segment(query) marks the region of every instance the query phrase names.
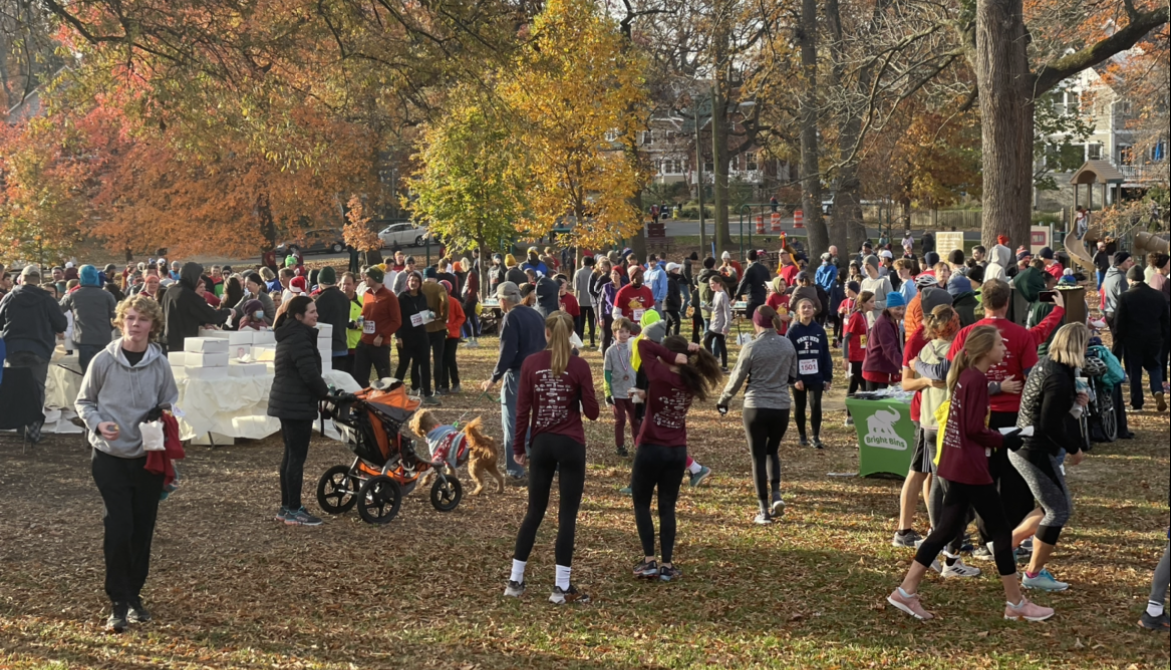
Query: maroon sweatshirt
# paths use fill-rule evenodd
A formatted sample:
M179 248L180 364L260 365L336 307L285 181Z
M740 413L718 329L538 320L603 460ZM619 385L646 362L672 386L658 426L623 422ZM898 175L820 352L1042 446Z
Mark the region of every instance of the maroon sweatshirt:
M993 485L988 463L992 450L1003 448L1003 436L998 432L988 429L986 422L990 408L987 375L974 368L969 368L961 374L951 400L951 406L945 430L944 444L938 472L939 476L950 482L972 485Z
M648 445L687 448L686 417L693 397L677 373L671 371L669 365L661 360L674 361L677 355L661 345L643 338L638 343L642 371L646 374L649 384L647 392L648 398L646 418L642 422L637 442L638 446Z
M522 364L517 406L516 437L512 446L515 455L525 455L526 434L531 426L532 439L544 433L567 436L583 446L586 442L582 420L582 411L591 422L599 417L599 408L589 365L579 357L571 356L565 372L559 377L555 377L550 369L552 352L545 350L527 357Z

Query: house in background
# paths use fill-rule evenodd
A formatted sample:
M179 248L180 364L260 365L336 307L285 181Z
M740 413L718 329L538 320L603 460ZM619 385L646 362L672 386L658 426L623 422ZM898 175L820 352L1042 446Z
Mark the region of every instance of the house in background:
M1088 192L1092 192L1094 210L1121 200L1139 197L1153 186L1168 183L1168 139L1166 127L1157 138L1135 128L1134 106L1127 96L1113 88L1098 68L1088 68L1072 78L1062 95L1059 111L1069 114L1080 114L1094 129L1083 143L1074 144L1070 150L1080 154L1082 168L1073 173L1053 174L1059 191L1035 191L1034 208L1041 211L1056 211L1074 206L1074 177L1079 181L1078 202L1083 205L1089 205Z

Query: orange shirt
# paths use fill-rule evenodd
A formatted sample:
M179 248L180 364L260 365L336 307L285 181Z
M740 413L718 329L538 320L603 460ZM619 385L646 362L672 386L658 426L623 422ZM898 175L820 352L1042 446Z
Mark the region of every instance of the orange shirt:
M389 289L384 286L377 291L368 291L364 296L363 300L362 317L365 322L361 342L372 346L375 339L380 334L383 340L382 346L388 346L391 340L402 324L402 319L398 299Z
M458 300L448 295L449 307L447 325L447 329L448 339L460 339L462 327L466 321L466 316L461 304Z

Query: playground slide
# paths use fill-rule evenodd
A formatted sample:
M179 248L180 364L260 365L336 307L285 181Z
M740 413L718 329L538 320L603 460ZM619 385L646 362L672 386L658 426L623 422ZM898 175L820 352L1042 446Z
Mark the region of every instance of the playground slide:
M1066 252L1070 255L1071 259L1079 265L1086 271L1092 273L1095 268L1092 258L1087 251L1082 240L1077 237L1076 232L1071 231L1067 236L1064 243Z

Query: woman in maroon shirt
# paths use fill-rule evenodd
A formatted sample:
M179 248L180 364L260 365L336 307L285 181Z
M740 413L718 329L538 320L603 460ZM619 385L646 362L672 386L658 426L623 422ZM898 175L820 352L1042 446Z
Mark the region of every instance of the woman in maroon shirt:
M1008 620L1043 621L1054 616L1054 610L1033 604L1022 595L1012 548L1012 529L1007 520L988 465L992 450L1002 449L1017 450L1024 444L1019 432L1004 435L989 429L986 422L990 410L987 371L1003 361L1007 351L1003 338L994 326L977 327L970 333L962 351L955 359L947 378L951 405L946 425L941 427L944 437L938 471L941 486L944 490L944 507L934 530L919 548L915 560L903 583L887 600L892 606L920 620L930 620L934 616L923 608L917 590L924 575L943 549L966 525L969 506L980 515L993 538L994 554L1007 599L1004 616Z
M686 416L693 399L706 400L723 378L718 360L701 347L679 336L670 336L660 345L646 338L639 341L639 353L648 382L646 415L640 427L631 485L636 523L645 558L634 570L635 577L668 581L682 577L672 562L676 528L675 508L687 461L687 441ZM656 563L654 526L650 509L657 486L663 563Z
M592 421L598 420L599 412L591 371L585 360L572 355L570 340L574 330L574 320L566 312L555 312L545 320L548 348L527 358L522 365L517 406L516 441L505 447L513 449L517 463L522 467L529 464L528 509L518 534L511 575L505 596L520 598L525 591L524 572L540 525L546 513L553 477L559 472L560 509L558 534L555 547L556 565L556 582L550 601L556 604L589 603L589 597L577 591L570 581L577 515L583 494L586 466L586 449L582 414ZM531 454L525 454L525 438L531 428Z

